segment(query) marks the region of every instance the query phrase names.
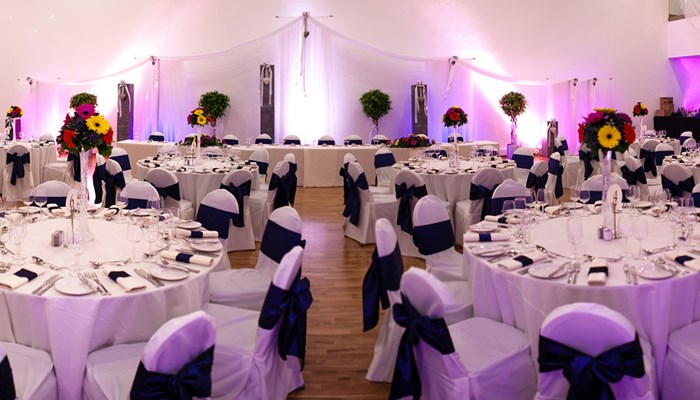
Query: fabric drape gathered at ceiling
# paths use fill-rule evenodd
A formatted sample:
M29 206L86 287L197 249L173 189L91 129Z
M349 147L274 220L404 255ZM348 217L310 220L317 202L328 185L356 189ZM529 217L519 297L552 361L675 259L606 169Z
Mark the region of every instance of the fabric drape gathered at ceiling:
M321 135L330 134L339 142L352 133L368 140L373 125L363 114L358 100L364 92L377 88L389 94L392 100L392 111L380 121L380 131L393 139L411 133L411 86L420 80L428 86L428 115L429 137L444 142L451 131L442 126L441 115L450 106L461 105L469 115L469 123L459 131L469 140L489 139L509 143L510 122L497 105L501 96L510 91L521 91L529 101L527 112L518 119L519 136L525 146L539 147L547 129L546 120L553 118L559 119L559 130L573 143L577 143L576 124L594 106L610 106L609 83L601 79L594 88L584 79L574 89L569 81L530 81L514 79L474 66L471 60L456 60L451 75L449 58L422 57L401 55L357 41L331 29L312 18L307 19L308 36L304 37L304 18L298 18L265 35L212 54L177 57L155 56L107 77L81 82L65 82L34 79L27 104L25 130L36 137L47 131L56 134L68 109L69 98L75 93L86 91L98 95L99 109L115 126L117 117L117 87L120 80L134 84L134 139L145 139L154 131L161 131L169 141L178 141L195 130L186 124L186 116L197 104L201 93L216 90L230 96L231 107L217 123L217 135L234 134L245 144L260 133L259 65L267 62L275 66L275 135L277 141L289 134L298 135L305 144L315 143Z

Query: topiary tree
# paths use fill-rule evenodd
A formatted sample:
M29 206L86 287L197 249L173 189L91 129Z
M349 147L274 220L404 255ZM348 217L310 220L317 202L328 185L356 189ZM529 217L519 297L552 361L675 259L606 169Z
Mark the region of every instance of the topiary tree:
M84 92L81 92L71 97L70 102L70 107L75 109L82 104L89 104L97 106L97 99L96 95Z
M518 92L513 92L511 91L502 97L499 102L501 108L506 115L510 117L511 121L511 144L515 145L518 144L516 131L517 127L517 117L523 113L527 106L527 101L524 95Z
M211 115L214 120L213 127L216 123L216 120L220 118L225 115L226 109L230 107L230 98L226 95L217 91L213 91L202 94L199 100L199 106L205 109Z
M363 94L359 100L362 106L363 113L369 118L370 118L375 126L375 129L378 133L379 120L391 110L391 101L389 95L377 89L373 89Z

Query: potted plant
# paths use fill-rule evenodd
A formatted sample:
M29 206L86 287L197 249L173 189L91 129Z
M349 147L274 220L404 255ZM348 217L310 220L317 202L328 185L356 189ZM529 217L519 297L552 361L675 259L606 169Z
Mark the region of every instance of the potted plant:
M83 104L89 104L97 107L97 99L96 95L90 93L82 92L71 97L70 102L70 108L75 109L79 106Z
M391 103L390 96L378 89L373 89L363 94L359 100L362 106L363 113L372 120L374 127L370 135L370 143L372 137L379 133L379 120L389 112L392 108Z
M205 109L213 119L212 125L213 129L213 136L216 137L216 121L225 115L226 109L230 107L230 100L229 96L217 91L213 91L202 94L199 100L199 106Z
M503 112L511 119L511 141L509 147L509 157L511 153L511 147L518 146L517 129L517 117L526 111L527 101L524 95L518 92L513 92L511 91L503 96L500 100L499 103Z

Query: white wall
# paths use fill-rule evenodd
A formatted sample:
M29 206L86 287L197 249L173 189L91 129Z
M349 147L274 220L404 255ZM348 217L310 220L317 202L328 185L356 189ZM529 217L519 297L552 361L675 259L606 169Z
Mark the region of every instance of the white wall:
M443 57L453 55L477 57L475 64L512 77L523 79L613 78L610 90L611 106L630 112L635 101L643 101L653 110L657 108L659 96L681 97L667 57L667 2L656 0L551 0L529 1L483 0L260 0L256 1L208 0L143 0L97 1L58 0L50 2L3 2L3 10L10 10L0 21L0 29L6 50L0 58L0 104L22 104L27 101L28 89L23 77L77 80L97 77L133 64L134 57L200 54L219 50L266 33L288 22L274 15L298 16L305 10L314 15L334 14L334 18L320 20L334 30L375 46L401 54ZM497 137L505 143L508 126Z

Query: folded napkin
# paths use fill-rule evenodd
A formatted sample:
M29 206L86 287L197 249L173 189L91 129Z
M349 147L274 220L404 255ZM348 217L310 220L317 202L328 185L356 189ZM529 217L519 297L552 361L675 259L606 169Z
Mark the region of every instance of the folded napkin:
M200 238L218 238L218 231L193 231L184 229L176 228L176 237Z
M166 250L161 253L161 257L170 260L199 265L206 266L212 265L214 258L212 257L200 255L194 255L186 253L181 253L174 251L170 251Z
M221 168L215 167L214 169L213 167L213 172L222 173L226 173L231 171L227 168Z
M664 254L665 258L671 261L674 261L684 266L692 269L696 271L700 271L700 256L692 256L685 252L681 250L674 251L668 252Z
M133 291L134 290L146 288L146 285L140 279L133 277L128 273L123 270L119 269L105 269L104 272L107 276L118 284L127 292Z
M608 274L608 267L607 262L603 259L594 259L591 263L588 274L588 285L605 285L607 280Z
M545 207L545 213L551 215L555 216L560 214L561 212L561 206L549 206Z
M516 269L527 266L540 261L547 259L547 255L539 251L533 251L514 257L503 260L498 263L499 267L510 271Z
M110 217L114 216L119 213L120 210L118 206L113 205L106 209L103 215L105 217Z
M507 220L507 218L502 214L498 215L494 215L496 216L490 215L485 216L484 220L487 221L491 222L504 223L508 223Z
M481 242L502 241L506 241L510 239L510 235L503 233L464 233L464 242Z
M15 289L20 286L30 281L43 274L46 271L42 268L34 267L27 267L19 270L13 274L4 276L0 280L0 286L6 287L10 289Z
M58 217L65 215L65 210L61 207L54 203L48 203L46 207L51 215Z

